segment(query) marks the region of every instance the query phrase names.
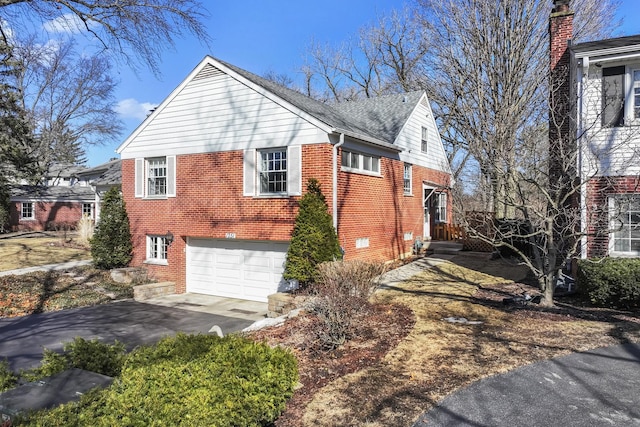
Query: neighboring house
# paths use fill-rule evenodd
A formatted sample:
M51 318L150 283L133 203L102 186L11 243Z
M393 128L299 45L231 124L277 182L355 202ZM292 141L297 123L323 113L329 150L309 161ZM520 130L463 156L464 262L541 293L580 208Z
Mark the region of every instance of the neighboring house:
M571 45L573 13L569 8L569 2L556 0L554 12L551 17L551 53L552 69L555 64L569 64L570 73L562 90L571 92L571 99L575 101L575 109L571 110L575 128L570 129L577 135L579 157L577 166L580 176L581 189L580 194L582 246L580 256L584 258L608 256L640 256L640 35L595 41Z
M262 301L270 294L288 287L281 276L299 202L311 177L320 181L346 258L383 261L399 258L411 252L415 239L429 238L436 223L451 220L449 188L451 184L450 167L425 93L416 92L336 105L324 104L210 56L205 58L117 149L122 159L122 190L131 225L134 248L133 266L145 265L156 279L175 281L177 292L194 292Z
M37 185L17 184L11 186L9 229L14 231L31 230L48 230L73 229L83 214L93 216L94 208L94 192L86 181L79 178L78 173L84 168L73 165L54 165L43 179L42 184Z
M85 170L78 174L79 178L90 184L94 194L94 208L93 217L96 222L99 220L103 195L114 186L120 188L121 186L121 161L118 159L113 159L105 163Z
M16 231L29 230L45 230L74 229L82 216L87 216L95 220L99 219L101 195L112 186L120 186L120 160L112 160L104 164L88 169L80 166L68 165L55 165L45 177L41 185L14 184L11 188L9 228Z

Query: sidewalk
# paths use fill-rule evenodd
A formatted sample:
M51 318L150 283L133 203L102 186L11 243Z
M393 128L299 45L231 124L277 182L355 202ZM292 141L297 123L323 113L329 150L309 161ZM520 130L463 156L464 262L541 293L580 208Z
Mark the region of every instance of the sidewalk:
M19 275L26 274L39 271L49 271L64 270L72 268L82 266L89 265L93 262L90 260L81 260L79 261L72 261L64 263L43 265L39 266L28 267L19 269L9 270L0 272L0 276L15 275Z

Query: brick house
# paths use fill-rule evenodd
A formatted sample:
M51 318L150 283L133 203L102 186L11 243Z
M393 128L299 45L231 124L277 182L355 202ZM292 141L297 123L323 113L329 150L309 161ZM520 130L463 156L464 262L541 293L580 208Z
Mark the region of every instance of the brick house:
M176 282L176 292L194 292L266 302L267 295L286 288L282 273L299 200L310 177L321 183L346 259L393 260L411 252L415 239L429 239L436 223L451 220L449 189L452 176L426 94L416 92L334 105L324 104L210 56L205 58L117 149L122 159L122 190L131 225L134 247L133 266L144 265L155 278Z
M63 229L73 229L83 215L90 215L93 219L94 211L94 191L84 179L79 178L78 173L85 168L73 165L54 165L39 185L13 184L10 189L9 229L15 231L37 231Z
M576 168L580 185L579 201L581 216L580 222L581 250L580 257L585 258L608 256L640 256L640 35L572 44L573 16L568 0L555 0L550 22L551 46L551 69L557 71L555 87L572 103L561 115L570 117L558 132L557 140L562 140L564 135L570 135L567 141L577 142L577 155ZM558 74L563 76L557 81Z
M83 216L87 216L95 221L99 219L101 200L102 195L113 186L120 187L121 175L120 159L115 159L91 168L74 165L54 165L39 185L12 185L10 192L10 208L9 229L15 231L70 230L76 228L78 222Z

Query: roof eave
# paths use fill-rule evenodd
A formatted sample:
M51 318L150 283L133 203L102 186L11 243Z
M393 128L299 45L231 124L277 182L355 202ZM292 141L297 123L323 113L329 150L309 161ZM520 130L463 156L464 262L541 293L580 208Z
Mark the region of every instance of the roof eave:
M338 128L334 128L332 133L340 134L344 134L346 136L387 149L388 150L396 152L400 152L404 150L396 146L385 141L380 140L363 134L348 130Z

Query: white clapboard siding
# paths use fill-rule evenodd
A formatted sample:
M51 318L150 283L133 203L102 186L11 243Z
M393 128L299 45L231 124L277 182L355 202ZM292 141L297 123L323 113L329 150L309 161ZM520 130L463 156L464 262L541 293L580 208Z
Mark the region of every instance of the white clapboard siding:
M432 169L450 173L450 169L445 150L441 140L439 132L431 110L425 95L417 106L413 113L399 134L394 144L404 150L400 155L402 161ZM421 151L422 127L428 128L428 150L426 154Z
M201 71L197 78L190 81L153 117L142 128L122 151L122 158L146 157L156 155L200 153L218 151L240 150L250 148L327 142L327 137L314 125L227 74Z
M602 74L601 69L594 68L590 70L589 77L582 82L582 109L582 120L580 124L585 132L580 141L582 156L582 171L584 177L595 176L605 176L636 175L640 173L640 162L637 154L640 150L640 134L638 126L627 126L606 128L602 128Z

